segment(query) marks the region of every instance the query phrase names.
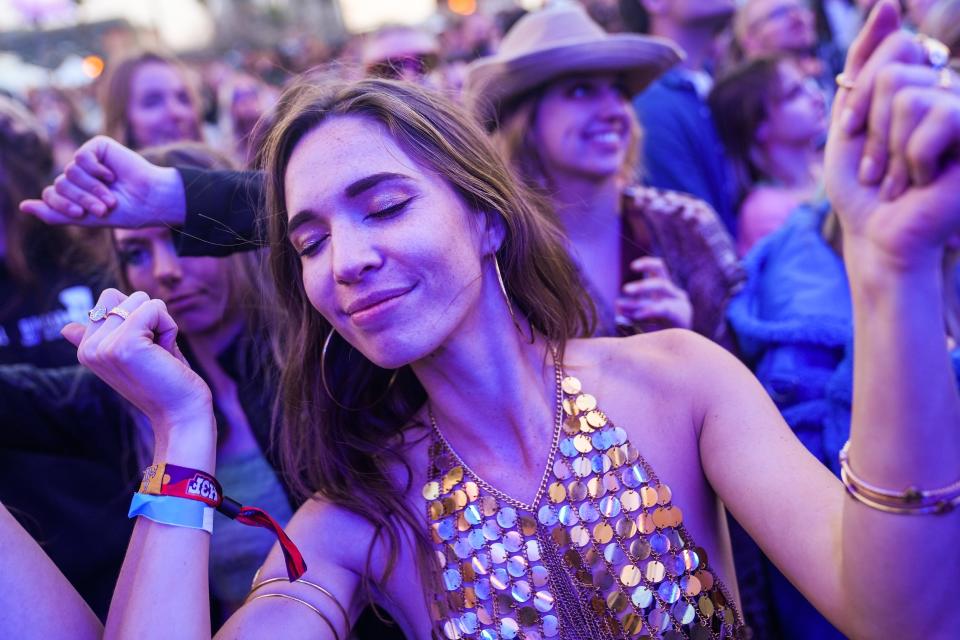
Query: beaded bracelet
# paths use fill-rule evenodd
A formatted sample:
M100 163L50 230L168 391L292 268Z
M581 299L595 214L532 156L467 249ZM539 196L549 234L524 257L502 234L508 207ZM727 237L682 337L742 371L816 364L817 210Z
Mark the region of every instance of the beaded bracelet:
M189 528L200 529L212 534L214 509L195 501L169 496L150 495L137 492L133 496L128 513L128 517L142 516L158 523Z
M903 491L893 491L875 486L863 480L852 469L849 462L849 448L850 444L849 439L840 451L839 457L841 469L841 478L849 494L855 499L869 507L890 513L905 514L941 514L949 512L960 503L960 481L943 488L927 491L920 490L912 486Z

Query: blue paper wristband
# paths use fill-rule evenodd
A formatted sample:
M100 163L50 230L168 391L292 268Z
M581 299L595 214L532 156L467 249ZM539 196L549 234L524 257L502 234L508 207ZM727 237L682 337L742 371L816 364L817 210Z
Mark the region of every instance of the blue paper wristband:
M199 501L173 496L166 496L146 494L135 492L133 496L128 514L130 518L142 516L156 522L173 526L200 529L212 534L214 509Z

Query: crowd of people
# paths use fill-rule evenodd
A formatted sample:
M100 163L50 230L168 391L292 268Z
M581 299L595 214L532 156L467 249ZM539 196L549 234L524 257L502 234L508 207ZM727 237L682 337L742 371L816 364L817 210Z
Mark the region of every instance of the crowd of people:
M440 32L396 24L278 65L253 54L235 66L147 49L110 62L98 84L78 91L49 86L0 100L0 636L23 638L173 637L466 638L951 638L960 623L951 588L960 565L960 279L960 41L958 0L649 0L591 0L464 18Z

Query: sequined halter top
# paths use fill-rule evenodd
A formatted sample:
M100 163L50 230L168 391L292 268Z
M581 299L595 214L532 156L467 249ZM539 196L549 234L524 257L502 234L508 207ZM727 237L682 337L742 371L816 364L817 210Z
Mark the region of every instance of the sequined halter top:
M625 638L712 639L744 637L744 625L730 594L708 565L705 550L697 547L682 523L682 511L671 503L671 493L628 439L625 430L612 424L575 377L564 377L557 364L558 401L556 434L544 478L533 504L526 505L496 490L471 471L447 442L433 420L428 481L422 490L439 572L438 591L431 600L434 638L478 638L482 640L559 638L563 640Z

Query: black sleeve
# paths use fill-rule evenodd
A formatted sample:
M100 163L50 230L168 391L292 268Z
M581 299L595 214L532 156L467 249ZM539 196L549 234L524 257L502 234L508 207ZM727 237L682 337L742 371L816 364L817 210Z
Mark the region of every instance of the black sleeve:
M257 249L266 245L258 235L257 224L258 212L262 209L264 202L264 181L262 172L212 171L177 167L183 183L186 199L186 219L178 240L178 252L184 256L206 256L223 257L237 252Z
M69 454L76 457L99 456L104 452L117 450L132 419L130 411L119 396L93 374L82 367L44 368L21 364L0 366L0 449Z

